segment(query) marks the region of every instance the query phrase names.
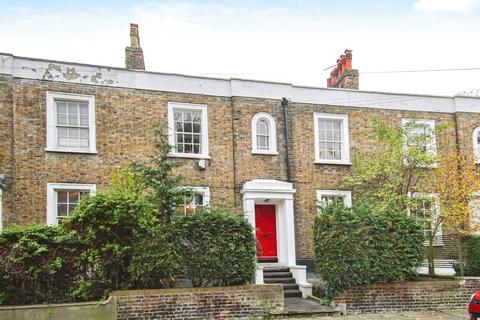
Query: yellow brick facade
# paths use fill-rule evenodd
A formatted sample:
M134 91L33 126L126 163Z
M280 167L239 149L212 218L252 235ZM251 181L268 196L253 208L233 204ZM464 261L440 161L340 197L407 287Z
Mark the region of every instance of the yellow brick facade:
M437 136L437 143L454 142L458 139L465 154L473 154L472 133L475 127L480 126L480 112L449 112L411 111L396 109L384 109L368 105L350 106L289 101L287 112L289 139L289 162L286 156L287 150L285 112L280 98L213 95L118 87L92 83L86 84L50 79L27 79L7 75L0 78L0 173L5 175L6 189L4 195L3 226L46 223L46 183L78 183L95 184L99 190L108 184L112 171L120 166L134 162L148 162L153 150L149 130L158 123L167 124L167 105L169 101L202 104L206 104L208 108L209 159L204 170L200 170L197 159L175 159L182 164L177 170L185 176L185 185L210 187L211 205L230 207L242 212L241 190L244 183L253 179L264 178L286 181L288 164L296 193L294 203L295 211L296 249L297 259L308 259L312 257L311 223L315 213L316 189L338 190L343 176L350 171L351 165L314 164L314 112L348 114L350 151L351 158L355 158L355 149L369 148L371 142L366 135L373 130L371 119L375 116L392 125L400 127L402 118L433 119L437 125L451 123L450 127ZM95 97L96 133L97 154L82 154L46 152L46 91L92 95ZM251 119L257 112L267 112L276 120L277 155L264 155L252 154Z

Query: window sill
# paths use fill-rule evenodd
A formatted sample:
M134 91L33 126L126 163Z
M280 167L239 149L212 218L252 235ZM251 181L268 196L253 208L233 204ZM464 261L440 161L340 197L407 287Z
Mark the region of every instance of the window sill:
M316 160L315 159L314 164L325 164L342 165L351 165L353 164L349 161L339 160Z
M167 156L175 158L182 158L199 159L204 159L208 160L211 159L210 156L201 154L189 154L175 153L171 153Z
M251 153L255 155L278 155L278 152L276 151L266 151L256 150L252 150L252 152Z
M81 154L85 154L96 155L98 151L94 150L78 150L66 149L56 148L54 149L48 148L45 149L46 152L59 153L68 153Z

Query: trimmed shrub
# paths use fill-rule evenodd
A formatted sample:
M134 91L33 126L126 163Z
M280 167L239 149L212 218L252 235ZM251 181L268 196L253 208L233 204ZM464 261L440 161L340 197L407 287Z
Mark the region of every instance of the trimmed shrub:
M314 256L316 268L328 285L327 295L331 297L348 288L356 285L381 282L403 281L413 276L422 262L424 254L424 235L422 227L415 218L404 213L387 210L378 210L366 205L352 209L341 206L329 206L320 214L315 217L313 229Z
M80 244L76 239L63 235L58 227L41 225L26 227L15 227L7 229L0 233L0 304L33 304L47 302L61 302L82 301L86 299L97 299L103 296L104 292L87 289L89 293L87 297L83 294L87 288L96 287L97 282L101 280L96 272L93 272L95 265L93 260L85 259L85 255L79 255Z
M463 238L463 244L464 248L466 257L465 258L466 261L464 273L465 273L465 276L480 276L480 237L473 235Z
M137 244L137 248L134 252L129 270L132 277L133 286L137 288L166 288L171 287L175 284L177 275L184 273L180 251L172 227L164 227L160 226L152 230L150 234L140 239Z
M85 249L79 254L84 258L98 260L97 271L102 273L104 277L104 290L130 289L132 287L129 267L135 250L143 250L137 244L142 238L148 236L149 232L158 222L158 217L154 208L143 196L136 192L104 192L83 199L74 212L60 227L71 237L76 238Z
M110 290L171 287L175 282L177 276L184 273L191 278L194 286L217 285L230 285L248 283L253 279L255 271L256 242L250 224L241 216L217 209L177 217L171 224L161 225L156 211L148 201L136 192L113 192L109 191L82 199L76 210L59 227L41 226L11 228L0 233L0 304L22 304L66 302L96 300L106 297Z
M174 229L176 242L181 252L182 260L186 274L191 280L194 287L213 285L221 286L251 283L254 278L256 261L256 242L251 225L240 215L219 209L211 209L193 214L178 216L174 221Z

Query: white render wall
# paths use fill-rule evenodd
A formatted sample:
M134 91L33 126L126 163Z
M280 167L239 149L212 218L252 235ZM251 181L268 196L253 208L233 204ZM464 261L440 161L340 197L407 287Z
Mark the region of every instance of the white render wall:
M378 92L330 88L299 87L288 83L265 82L253 80L233 79L223 79L142 71L135 71L122 68L118 68L20 57L5 53L0 53L0 74L27 79L46 80L94 85L163 91L231 97L233 96L274 99L289 98L292 102L303 103L322 104L355 107L450 113L459 112L480 112L480 98L465 96L439 96Z

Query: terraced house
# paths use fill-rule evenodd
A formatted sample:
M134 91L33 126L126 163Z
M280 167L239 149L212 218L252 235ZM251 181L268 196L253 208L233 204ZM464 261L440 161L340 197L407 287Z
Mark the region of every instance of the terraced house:
M183 164L177 169L185 178L185 184L196 192L191 204L198 206L219 205L238 208L255 228L260 245L259 258L260 262L275 262L289 268L304 293L310 289L305 277L305 267L312 259L311 224L318 202L343 201L349 206L353 200L351 190L341 190L339 186L343 176L350 171L355 149L368 148L372 143L362 134L372 130L371 118L375 116L389 124L400 127L403 122L416 120L428 128L451 122L455 124L433 139L436 144L458 140L463 154L469 154L474 162L479 154L480 99L466 96L436 96L359 91L359 72L352 68L352 53L348 50L342 55L325 88L303 87L290 84L236 79L221 79L144 71L144 62L136 25L131 25L131 46L126 48L126 69L22 57L0 53L0 166L2 198L1 221L3 227L36 223L55 224L74 209L82 195L91 194L108 183L112 169L135 161L146 162L153 151L150 129L159 122L168 126L170 143L175 147L170 156ZM262 281L262 274L258 272L257 281Z

